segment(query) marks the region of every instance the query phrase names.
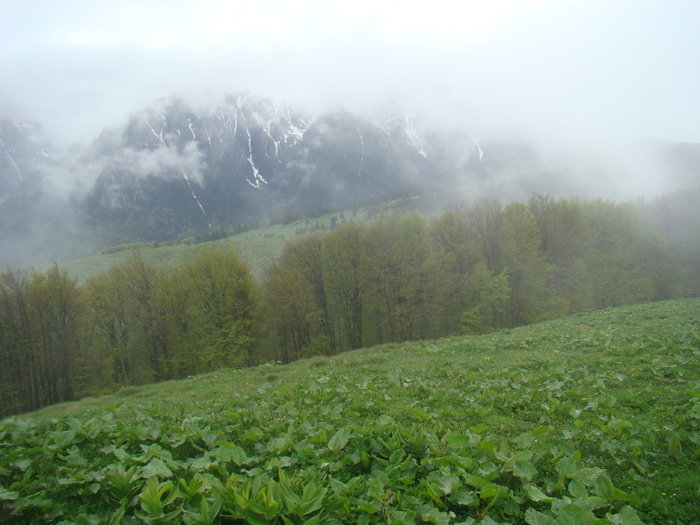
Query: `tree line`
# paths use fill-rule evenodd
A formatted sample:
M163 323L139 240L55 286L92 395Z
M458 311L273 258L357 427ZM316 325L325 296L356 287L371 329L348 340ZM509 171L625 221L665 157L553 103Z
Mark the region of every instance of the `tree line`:
M56 265L44 272L5 271L0 274L0 417L131 385L181 378L226 367L245 367L275 359L284 362L316 355L327 355L383 343L432 338L461 333L477 333L547 320L583 310L696 295L700 294L700 259L698 209L686 196L650 204L556 199L536 194L526 203L505 204L488 198L469 205L453 205L430 222L422 216L390 214L367 223L348 223L324 234L311 234L289 243L258 283L235 252L203 248L190 262L176 268L158 269L146 263L135 250L127 260L80 283ZM681 210L697 222L678 219Z

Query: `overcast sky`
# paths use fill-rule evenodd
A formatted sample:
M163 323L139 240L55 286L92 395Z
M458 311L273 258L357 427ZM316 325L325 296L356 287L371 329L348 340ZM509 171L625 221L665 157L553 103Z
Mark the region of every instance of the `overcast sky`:
M213 102L224 94L245 91L289 99L314 107L323 105L368 111L383 99L398 93L421 111L450 124L463 123L477 135L503 129L553 136L624 140L651 138L700 142L700 0L623 1L515 0L346 0L339 2L312 0L208 0L204 1L94 0L0 0L0 116L39 121L58 144L94 138L104 126L123 123L128 114L163 96L178 95L195 106Z

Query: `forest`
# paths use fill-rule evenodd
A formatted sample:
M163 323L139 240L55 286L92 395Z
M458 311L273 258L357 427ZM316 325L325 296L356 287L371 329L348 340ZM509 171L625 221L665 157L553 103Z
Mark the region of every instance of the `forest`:
M203 247L193 259L177 267L156 268L144 262L137 250L129 259L81 282L55 264L43 273L8 269L0 274L0 417L30 411L47 405L115 391L122 387L181 378L225 368L239 368L274 361L286 363L304 357L328 355L389 342L432 339L455 334L476 334L548 320L584 310L700 295L700 226L697 190L650 202L581 201L534 194L527 202L501 203L492 199L450 206L431 220L416 214L389 214L365 223L343 223L331 231L306 235L289 243L258 281L236 253Z

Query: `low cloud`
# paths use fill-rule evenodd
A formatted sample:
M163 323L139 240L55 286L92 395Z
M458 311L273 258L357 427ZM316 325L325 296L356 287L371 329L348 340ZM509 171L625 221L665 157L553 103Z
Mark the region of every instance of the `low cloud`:
M363 2L340 7L322 2L289 3L270 0L256 5L213 1L192 3L124 2L118 10L96 3L86 10L84 2L52 2L6 1L0 66L5 73L0 95L4 107L41 122L64 146L77 139L91 140L106 125L121 125L133 111L163 96L180 95L196 104L245 90L317 107L371 112L386 94L402 93L418 111L431 115L440 124L464 123L478 137L495 130L510 130L567 142L651 139L700 141L700 129L691 115L700 113L700 70L692 65L700 63L699 3L674 0L662 2L504 1L455 3Z
M189 142L180 150L174 145L161 145L154 149L140 149L126 148L119 151L116 155L108 157L103 161L105 168L120 172L125 172L140 178L150 176L165 178L182 178L186 176L190 181L201 186L204 182L202 174L203 164L203 156L195 142Z

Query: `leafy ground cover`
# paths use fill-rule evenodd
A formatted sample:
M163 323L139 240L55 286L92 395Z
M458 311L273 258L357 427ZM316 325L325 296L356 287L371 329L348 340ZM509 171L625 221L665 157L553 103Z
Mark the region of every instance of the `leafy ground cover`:
M127 388L112 396L55 406L0 422L0 514L4 523L230 523L277 524L384 523L481 524L694 523L700 518L700 299L654 303L580 314L547 323L479 336L389 345L284 365L273 363L250 369L226 370L181 381Z

